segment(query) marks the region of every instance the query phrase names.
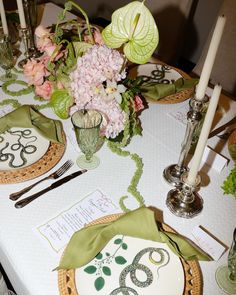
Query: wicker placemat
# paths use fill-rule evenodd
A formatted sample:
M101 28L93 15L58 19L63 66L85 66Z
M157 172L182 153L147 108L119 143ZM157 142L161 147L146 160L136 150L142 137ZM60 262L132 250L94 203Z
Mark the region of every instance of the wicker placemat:
M66 146L65 144L55 143L50 143L50 145L47 151L44 155L44 156L34 163L33 164L23 168L11 170L0 170L0 184L7 184L23 182L34 178L44 174L54 167L59 161L62 157L64 153Z
M231 146L235 146L235 151L236 149L236 130L234 130L231 134L228 140L228 146L229 152L234 162L236 163L236 161L235 154L234 156L229 148Z
M194 87L192 87L171 95L165 97L158 100L156 100L147 96L144 97L149 101L149 102L161 104L174 104L182 102L186 100L191 97L194 93ZM191 77L183 71L179 69L168 65L162 62L159 61L155 64L160 65L165 65L169 67L170 69L174 70L180 74L184 79L190 79ZM131 68L134 69L134 67ZM153 62L152 64L154 64ZM136 65L135 67L137 67Z
M180 258L183 267L185 278L185 287L183 295L198 295L202 294L202 277L199 265L197 261L186 261ZM58 282L60 295L79 295L76 288L75 277L75 272L74 268L69 270L58 270ZM87 226L101 223L105 223L113 221L120 217L123 214L116 214L110 215L97 219ZM167 224L162 224L164 230L171 232L175 232Z

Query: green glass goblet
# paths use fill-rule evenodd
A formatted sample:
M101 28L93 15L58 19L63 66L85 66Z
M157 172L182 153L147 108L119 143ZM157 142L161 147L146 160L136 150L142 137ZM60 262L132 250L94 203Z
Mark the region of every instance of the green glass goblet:
M14 79L17 77L16 75L11 73L11 70L14 66L15 61L14 60L12 48L11 44L10 39L9 37L5 35L1 35L0 38L0 65L6 72L4 75L0 76L0 80L4 82Z
M217 269L216 274L216 280L220 288L226 293L231 295L236 294L236 227L233 234L233 240L228 256L228 264L222 266Z
M81 150L84 155L79 156L76 162L79 167L86 169L93 169L98 166L100 162L99 158L94 155L97 150L99 142L100 134L100 128L102 121L102 115L98 111L94 110L79 110L73 114L71 120L74 127L77 142Z

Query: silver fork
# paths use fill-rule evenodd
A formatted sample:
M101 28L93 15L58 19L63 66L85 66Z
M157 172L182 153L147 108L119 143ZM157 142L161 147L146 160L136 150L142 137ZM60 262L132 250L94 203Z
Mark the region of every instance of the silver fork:
M21 196L30 190L38 184L44 181L45 180L52 179L56 179L63 175L74 163L70 160L67 160L60 168L51 174L27 187L17 192L13 193L9 195L9 198L14 201L18 200Z

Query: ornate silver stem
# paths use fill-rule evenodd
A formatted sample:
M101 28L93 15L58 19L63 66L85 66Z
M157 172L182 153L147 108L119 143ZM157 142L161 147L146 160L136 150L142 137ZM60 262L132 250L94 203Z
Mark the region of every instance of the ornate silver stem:
M163 172L163 176L166 181L171 184L177 187L181 185L181 178L182 174L188 170L186 161L189 151L190 150L194 132L196 128L202 117L202 113L201 112L206 100L201 101L196 99L195 100L195 97L190 100L190 109L188 113L187 114L187 125L184 139L181 145L181 151L179 159L177 164L173 164L165 168Z
M25 50L24 56L25 54L25 59L21 60L18 64L19 67L22 68L23 68L23 67L27 62L30 56L29 47L29 33L28 28L21 28L22 38Z
M200 176L197 177L196 182L194 185L190 185L186 182L187 173L184 173L181 178L182 182L182 186L178 188L176 188L170 191L169 192L167 196L166 204L170 211L175 215L179 217L187 218L191 218L195 216L201 212L203 207L203 202L202 198L198 195L196 191L198 191L200 186L200 182L201 182Z
M23 4L26 21L29 32L29 53L30 57L32 57L36 58L42 55L37 49L35 45L34 33L35 27L37 23L37 7L36 0L23 0Z

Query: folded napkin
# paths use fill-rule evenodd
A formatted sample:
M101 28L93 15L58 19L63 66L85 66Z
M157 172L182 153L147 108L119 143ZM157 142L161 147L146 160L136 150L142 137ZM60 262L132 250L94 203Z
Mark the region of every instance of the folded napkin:
M198 82L198 79L186 79L180 78L171 84L158 83L150 82L152 83L142 84L140 87L141 93L145 96L147 96L155 100L158 100L165 97L179 92L186 89L194 87Z
M63 134L63 129L61 121L51 119L44 116L36 110L30 105L24 105L9 113L0 119L0 134L13 127L32 128L36 129L40 134L52 142L65 143L65 140Z
M106 245L115 235L122 235L145 239L165 243L167 243L171 250L179 256L187 260L199 259L200 260L210 260L208 256L203 253L192 245L182 237L177 234L166 232L159 228L155 220L154 212L146 207L142 207L123 215L118 219L112 222L94 225L84 228L73 235L65 250L59 266L57 269L74 269L85 265L93 259Z

